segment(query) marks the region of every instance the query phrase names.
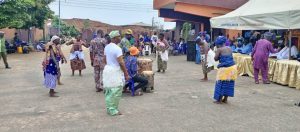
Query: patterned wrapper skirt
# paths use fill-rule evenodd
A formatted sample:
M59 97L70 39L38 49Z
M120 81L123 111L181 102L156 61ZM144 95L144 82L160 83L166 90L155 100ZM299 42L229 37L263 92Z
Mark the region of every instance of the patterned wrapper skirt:
M84 60L80 59L74 59L70 61L72 71L73 70L82 70L86 68L86 66Z
M218 69L217 75L217 79L215 87L214 98L215 100L220 101L221 97L224 96L234 97L234 93L235 81L237 78L237 69L236 65L233 66L225 68L222 68Z
M158 70L166 70L167 68L167 61L164 61L161 59L161 55L157 55L157 64Z
M45 66L44 73L44 86L49 89L55 89L56 87L57 78L58 74L57 66L51 58L49 61L49 64Z

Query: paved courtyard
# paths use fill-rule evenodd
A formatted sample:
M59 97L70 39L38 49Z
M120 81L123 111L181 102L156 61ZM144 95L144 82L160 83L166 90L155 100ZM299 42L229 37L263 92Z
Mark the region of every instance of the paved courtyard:
M104 97L103 93L96 93L94 88L93 69L90 65L89 57L86 51L85 53L87 69L83 71L83 76L79 78L78 73L73 78L71 75L70 64L62 65L62 78L63 86L58 86L57 90L60 97L56 98L48 98L48 90L42 86L43 76L41 63L45 53L32 53L24 55L18 54L9 55L9 63L13 68L10 70L5 70L1 59L0 66L0 132L12 131L37 132L56 132L60 131L85 132L93 131L104 132L170 132L231 131L253 132L257 131L270 132L279 131L281 132L300 131L300 107L293 106L295 102L300 101L300 91L288 87L275 84L265 85L261 84L255 85L253 79L248 77L239 77L236 83L235 98L229 98L229 104L218 105L213 103L214 80L216 71L209 73L210 82L200 82L202 75L201 71L201 66L187 61L185 56L171 56L168 66L168 71L164 74L155 73L155 92L150 94L145 94L142 96L132 97L125 93L120 103L120 110L125 115L113 117L107 115L105 109ZM64 47L65 55L69 57L69 47ZM156 70L156 66L154 62L154 70Z

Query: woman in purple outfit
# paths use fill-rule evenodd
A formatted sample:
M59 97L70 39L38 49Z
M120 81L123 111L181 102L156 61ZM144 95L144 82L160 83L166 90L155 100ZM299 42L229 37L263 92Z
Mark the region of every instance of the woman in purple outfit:
M251 58L252 56L253 65L254 69L254 73L255 83L258 84L259 84L259 80L258 77L259 71L261 71L263 80L264 85L265 84L270 84L269 80L268 79L268 63L269 53L275 53L278 51L275 51L273 47L271 42L270 42L272 38L272 33L268 32L267 31L264 35L264 39L261 39L257 41L252 53Z

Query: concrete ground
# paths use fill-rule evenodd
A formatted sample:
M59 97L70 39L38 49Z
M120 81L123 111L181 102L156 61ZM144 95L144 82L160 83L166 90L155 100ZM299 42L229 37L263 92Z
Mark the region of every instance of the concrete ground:
M83 76L79 78L78 74L74 77L71 76L70 64L62 65L62 80L64 85L57 88L60 97L56 98L48 98L48 90L42 86L43 76L41 63L45 53L31 53L25 55L17 54L9 55L9 63L13 68L10 70L5 70L1 59L0 66L0 132L13 131L55 132L62 131L83 131L87 132L91 131L108 132L136 132L140 131L149 132L180 132L221 131L235 131L252 132L256 131L271 132L278 131L283 132L300 131L300 107L293 106L295 102L300 101L300 91L288 87L275 84L265 85L261 84L255 85L253 79L248 77L239 77L236 83L235 98L229 98L229 104L218 105L213 103L214 80L216 71L209 73L210 82L200 82L200 78L202 77L201 66L187 61L185 56L171 56L168 65L168 71L164 74L155 73L155 92L151 94L147 94L137 97L132 97L127 94L124 95L120 102L120 110L125 115L113 117L107 115L105 109L104 97L103 93L96 93L94 87L93 70L90 65L90 61L86 61L87 69L83 71ZM65 55L69 56L69 47L64 47ZM88 55L86 51L86 60L88 60Z

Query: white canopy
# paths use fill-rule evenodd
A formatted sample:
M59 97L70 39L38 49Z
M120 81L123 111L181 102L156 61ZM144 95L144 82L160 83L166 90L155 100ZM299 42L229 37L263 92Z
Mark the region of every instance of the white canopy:
M281 29L300 29L300 0L250 0L242 6L235 10L227 14L222 16L216 17L210 19L212 29L213 28L234 29L237 30L258 30Z

